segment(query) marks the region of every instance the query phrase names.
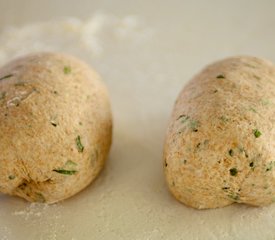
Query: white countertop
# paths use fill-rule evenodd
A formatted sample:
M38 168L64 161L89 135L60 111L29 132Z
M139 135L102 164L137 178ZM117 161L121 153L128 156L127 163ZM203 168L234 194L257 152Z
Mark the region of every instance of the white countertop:
M114 1L90 0L74 1L0 0L0 29L5 29L11 24L18 28L0 31L0 64L22 52L38 49L66 51L84 59L100 72L109 89L114 115L114 132L112 148L109 159L104 170L96 181L78 195L61 203L51 206L32 204L16 198L0 195L0 239L17 240L54 240L58 239L81 240L89 239L104 240L124 239L139 240L176 240L180 239L193 240L217 239L232 240L268 240L275 239L275 205L263 208L255 208L242 205L234 205L220 209L200 211L188 208L175 200L167 190L162 169L162 146L168 121L175 99L185 83L205 65L226 56L247 54L266 58L275 62L275 1L263 1L136 1L122 0ZM88 51L75 46L73 41L81 41L81 38L72 38L71 47L66 48L60 43L55 43L40 38L39 44L31 41L38 41L31 31L26 35L19 33L11 39L11 34L20 31L19 25L26 30L26 23L47 22L46 26L42 24L45 30L49 24L48 20L70 17L80 18L84 25L94 21L96 15L111 19L103 29L97 32L95 46ZM51 31L50 36L62 35L57 27ZM22 42L22 49L13 46ZM71 39L66 34L63 38Z

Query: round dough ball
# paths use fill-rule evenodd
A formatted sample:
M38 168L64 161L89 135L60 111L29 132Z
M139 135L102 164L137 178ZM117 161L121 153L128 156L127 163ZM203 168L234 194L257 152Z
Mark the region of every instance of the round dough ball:
M40 53L29 55L12 61L0 69L0 192L21 197L29 201L52 203L68 198L80 191L93 181L102 169L111 144L112 126L111 111L107 91L98 74L87 65L74 57L55 53Z
M172 194L181 202L189 206L200 209L223 207L236 202L259 206L270 204L275 201L275 86L275 66L268 61L253 57L233 57L215 63L207 67L187 84L180 94L175 104L167 134L164 150L164 166L166 178Z

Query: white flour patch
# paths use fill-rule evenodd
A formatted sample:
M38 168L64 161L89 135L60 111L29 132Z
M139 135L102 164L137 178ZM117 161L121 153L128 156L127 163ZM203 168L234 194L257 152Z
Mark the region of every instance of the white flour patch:
M146 25L137 16L131 15L120 18L102 13L98 13L86 20L81 20L77 18L67 18L67 19L36 23L31 24L20 27L9 26L4 29L0 35L0 66L8 60L24 54L40 51L61 51L79 55L83 53L94 56L99 56L104 53L105 47L109 46L113 43L126 41L131 44L138 44L142 42L152 35L152 31L144 26Z
M58 234L64 231L64 224L60 224L60 220L59 220L62 216L63 207L59 204L50 205L38 203L30 203L27 207L13 212L12 215L15 216L23 221L22 223L30 229L35 228L38 233L38 239L42 240L46 239L53 240L57 239Z
M8 227L4 226L0 226L0 231L1 235L0 236L0 240L9 240L11 235L11 231Z

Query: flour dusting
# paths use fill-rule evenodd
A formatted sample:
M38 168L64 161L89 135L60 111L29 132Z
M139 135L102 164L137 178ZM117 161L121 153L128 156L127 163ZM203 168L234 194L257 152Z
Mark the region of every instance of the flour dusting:
M21 27L7 26L0 34L0 66L10 59L28 53L40 51L60 51L67 52L78 55L85 54L94 56L99 56L104 53L104 48L113 43L126 41L132 44L139 44L151 36L152 32L149 28L146 28L144 23L137 16L131 15L120 18L115 16L102 13L97 13L85 21L72 17L61 20L56 20L25 25Z
M19 218L22 224L31 228L35 228L39 232L38 239L42 240L46 239L53 240L57 239L58 233L63 232L65 227L64 224L60 224L59 220L62 216L63 208L61 204L56 204L50 205L39 203L32 203L27 205L27 207L15 211L11 214L17 218Z

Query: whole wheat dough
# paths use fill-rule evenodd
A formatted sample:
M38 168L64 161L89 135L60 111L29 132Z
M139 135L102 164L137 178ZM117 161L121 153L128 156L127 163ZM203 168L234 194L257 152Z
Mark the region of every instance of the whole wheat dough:
M12 61L0 69L0 192L21 197L29 201L35 201L53 203L72 196L87 186L99 173L103 166L111 144L112 123L110 106L107 91L98 74L83 62L73 57L56 53L39 53L30 55Z
M259 206L270 204L275 201L275 95L275 67L271 62L253 57L233 57L215 63L207 67L190 81L184 88L176 101L167 133L164 150L164 169L169 188L174 196L181 202L189 206L200 209L223 207L236 202Z

